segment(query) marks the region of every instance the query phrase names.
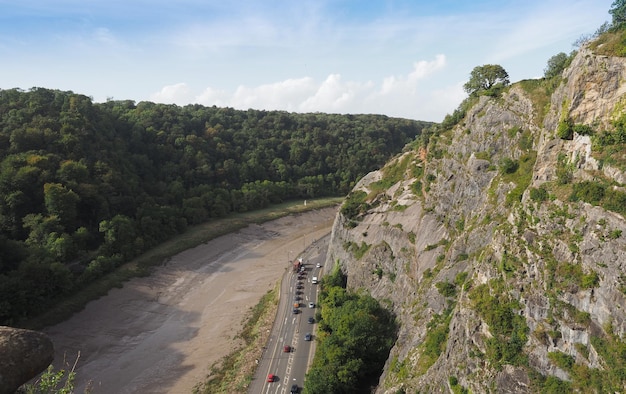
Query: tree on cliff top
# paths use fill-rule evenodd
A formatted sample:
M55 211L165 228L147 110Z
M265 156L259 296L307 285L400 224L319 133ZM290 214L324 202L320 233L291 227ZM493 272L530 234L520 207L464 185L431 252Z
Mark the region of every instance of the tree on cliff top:
M575 54L575 53L568 55L563 52L561 52L551 57L548 61L546 67L544 70L544 78L548 79L557 76L561 75L565 68L569 66Z
M614 27L618 28L626 25L626 0L615 0L612 4L609 10L609 14L611 14L612 18L612 23Z
M494 88L502 87L509 84L509 76L505 69L501 65L487 64L485 65L475 67L470 74L470 78L468 82L463 85L464 90L471 95L477 93L484 92L489 93Z

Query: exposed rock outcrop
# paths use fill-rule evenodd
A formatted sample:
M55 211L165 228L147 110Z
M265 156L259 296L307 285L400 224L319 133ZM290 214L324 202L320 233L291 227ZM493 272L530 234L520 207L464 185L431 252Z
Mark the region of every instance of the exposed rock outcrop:
M402 325L380 381L377 393L440 392L458 391L522 393L537 392L548 386L582 390L625 390L618 370L626 366L626 360L620 355L626 331L626 221L621 214L571 197L573 187L583 181L599 182L624 193L626 174L619 160L609 165L594 155L591 137L575 135L574 140L557 139L557 126L565 119L600 130L611 130L614 120L622 115L626 96L626 59L594 55L590 50L582 49L565 72L561 83L549 97L541 81L522 81L505 90L501 97L481 97L456 127L432 137L361 180L350 197L363 208L336 217L327 264L339 264L348 277L348 287L366 289L394 311ZM381 191L380 184L392 178L393 186ZM352 245L368 246L357 248L365 253L355 254ZM626 147L618 146L620 156L626 154Z
M12 394L23 384L35 377L49 366L53 359L54 352L52 342L46 334L36 331L0 326L0 394Z

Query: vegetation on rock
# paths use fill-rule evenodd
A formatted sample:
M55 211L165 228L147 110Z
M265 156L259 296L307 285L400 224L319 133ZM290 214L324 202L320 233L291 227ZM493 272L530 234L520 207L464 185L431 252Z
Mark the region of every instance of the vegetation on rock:
M338 265L332 273L324 277L321 283L322 288L318 304L321 310L318 316L319 328L316 335L317 347L313 363L305 378L304 391L309 394L356 393L364 392L377 385L379 375L396 337L396 323L393 315L369 295L352 292L345 289L346 280Z

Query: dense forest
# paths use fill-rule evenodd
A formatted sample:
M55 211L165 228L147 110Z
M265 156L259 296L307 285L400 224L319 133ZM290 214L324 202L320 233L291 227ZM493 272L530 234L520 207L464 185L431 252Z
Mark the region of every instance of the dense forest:
M14 324L47 308L59 298L76 290L166 239L185 231L186 227L231 213L258 209L280 201L347 194L359 178L382 165L417 136L430 123L375 115L296 114L279 111L241 110L195 105L181 106L129 101L93 102L89 97L71 92L34 88L28 91L16 89L0 90L0 324Z
M316 315L319 326L316 334L317 348L313 362L306 376L304 384L304 392L310 394L357 393L372 392L372 387L376 387L380 375L397 336L397 325L394 315L383 307L376 299L366 293L346 290L347 279L337 263L333 272L323 277L318 304L320 309Z

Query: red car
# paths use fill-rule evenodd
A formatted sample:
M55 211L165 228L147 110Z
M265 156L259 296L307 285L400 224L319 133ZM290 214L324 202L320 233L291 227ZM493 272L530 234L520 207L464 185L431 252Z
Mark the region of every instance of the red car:
M283 348L283 350L286 354L287 353L291 352L291 346L287 345L286 344Z
M267 378L267 382L274 382L276 380L276 376L273 374L269 374Z

